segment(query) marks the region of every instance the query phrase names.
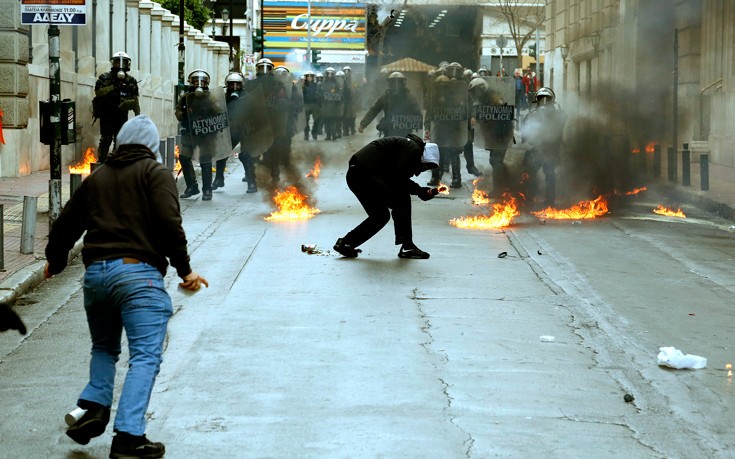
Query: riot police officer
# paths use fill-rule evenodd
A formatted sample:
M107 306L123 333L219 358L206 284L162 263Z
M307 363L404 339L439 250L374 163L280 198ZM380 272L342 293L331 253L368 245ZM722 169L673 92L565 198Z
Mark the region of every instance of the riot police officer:
M353 79L352 70L350 66L344 66L342 70L344 74L344 85L346 93L344 108L343 112L342 133L345 137L355 133L355 128L356 114L359 104L359 92L356 83Z
M338 130L341 132L341 118L343 110L343 98L344 94L343 89L343 82L337 79L335 68L329 67L324 71L325 77L322 86L322 108L321 113L326 136L326 140L335 140L339 137Z
M223 91L219 88L214 88L218 93L212 93L209 88L210 78L209 74L200 68L190 73L188 78L189 90L177 103L176 116L181 123L181 132L182 146L179 158L187 187L180 198L186 198L199 194L199 190L192 161L196 148L201 169L202 187L202 201L208 201L212 199L212 162L229 156L231 149L231 141Z
M309 131L310 133L309 123L310 117L313 121L311 132L311 136L313 140L318 140L318 122L320 114L320 106L322 97L320 85L315 81L316 73L308 69L304 74L304 79L302 89L305 111L305 115L304 140L309 140Z
M127 120L129 111L133 111L136 116L140 114L138 82L130 74L131 58L124 52L120 51L113 54L111 61L111 70L100 75L95 85L95 96L92 102L93 106L93 118L100 118L100 132L101 136L98 151L98 161L102 163L106 160L110 147L114 141L116 147L116 136L122 126Z
M522 169L523 186L527 196L533 197L536 191L536 176L539 168L543 168L545 179L545 207L554 206L556 194L556 168L560 163L560 152L563 141L563 130L566 123L566 115L555 102L555 94L553 90L547 87L542 87L535 94L536 107L529 112L523 119L521 130L523 141L532 147L524 154Z
M400 72L392 72L388 78L388 88L382 96L377 99L359 123L357 131L361 133L382 110L385 116L378 122L378 130L382 132L384 136L405 136L416 131L421 131L422 125L421 109L417 100L409 91L405 84L407 80L404 74Z

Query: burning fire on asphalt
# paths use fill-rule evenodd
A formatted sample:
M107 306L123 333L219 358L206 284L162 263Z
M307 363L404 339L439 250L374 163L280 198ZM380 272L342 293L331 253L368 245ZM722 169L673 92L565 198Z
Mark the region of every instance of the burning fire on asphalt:
M82 160L75 164L68 166L69 172L73 174L77 174L88 175L91 173L91 163L96 163L95 148L91 146L86 149Z
M686 218L686 216L680 208L675 211L672 209L659 204L657 208L652 210L654 213L665 216L682 218Z
M567 209L558 210L551 207L531 213L539 218L552 219L560 219L572 220L593 219L604 215L609 212L607 200L602 195L597 198L589 201L581 201Z
M469 229L499 229L507 227L511 224L513 219L520 214L517 203L516 198L507 194L503 194L504 201L496 203L492 205L492 213L489 215L484 215L461 217L450 220L450 224L458 228Z
M314 179L318 178L318 177L320 173L322 164L319 156L318 158L317 156L314 166L306 175L307 178L314 178Z
M276 189L273 200L276 205L278 210L271 213L265 220L270 221L284 221L309 219L320 212L320 210L309 205L307 196L303 194L294 186L287 186L283 191Z

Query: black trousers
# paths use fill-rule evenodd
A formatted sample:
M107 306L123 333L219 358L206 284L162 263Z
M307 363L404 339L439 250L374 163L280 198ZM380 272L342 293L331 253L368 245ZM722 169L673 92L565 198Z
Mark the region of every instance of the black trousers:
M116 141L116 137L122 126L128 118L127 110L124 114L117 112L107 116L100 118L100 132L101 136L98 151L98 160L101 164L105 162L112 144L115 143L115 149L117 146Z
M366 219L351 231L343 238L344 243L353 247L358 247L379 232L388 222L392 216L394 224L395 236L395 245L412 243L411 210L410 194L403 192L391 196L389 191L385 189L384 185L372 176L360 170L358 166L351 165L346 176L348 186L358 199L368 215Z

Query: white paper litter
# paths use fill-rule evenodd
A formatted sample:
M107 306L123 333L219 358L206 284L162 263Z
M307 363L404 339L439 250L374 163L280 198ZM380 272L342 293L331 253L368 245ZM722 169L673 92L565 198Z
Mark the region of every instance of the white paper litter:
M689 354L684 354L679 350L674 347L661 347L658 356L658 365L678 369L701 369L706 367L707 363L707 359L700 356Z

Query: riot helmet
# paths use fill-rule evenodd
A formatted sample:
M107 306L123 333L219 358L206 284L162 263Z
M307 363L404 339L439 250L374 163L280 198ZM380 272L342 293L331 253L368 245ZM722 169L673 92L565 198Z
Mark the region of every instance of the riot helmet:
M447 76L443 75L439 75L435 80L436 84L437 83L449 82L450 80Z
M448 66L449 64L449 62L447 61L441 61L439 64L439 68L444 68Z
M316 81L319 82L323 81L324 77L324 74L320 72L317 72L315 76Z
M332 67L327 67L324 73L326 78L334 78L336 74L335 69Z
M469 83L472 79L473 78L472 76L474 72L470 69L466 69L463 73L463 78Z
M485 93L487 89L487 85L486 81L482 78L477 77L471 80L468 86L468 90L470 94L474 100L480 100L481 96Z
M311 70L308 70L304 72L303 76L305 81L310 83L315 81L315 72Z
M344 79L346 73L340 70L335 73L335 76L338 78Z
M200 93L208 90L210 79L210 77L208 73L202 69L196 69L190 73L188 78L189 86L195 88L195 91Z
M264 75L270 73L274 67L273 63L270 59L266 58L261 58L256 64L256 75Z
M555 95L554 91L550 88L546 87L542 87L536 92L535 97L535 102L540 105L552 105L555 101Z
M484 66L479 69L478 69L477 73L478 73L480 77L485 77L489 76L489 70L485 67Z
M407 79L403 73L395 71L391 73L388 78L389 91L393 92L397 92L400 90L405 88Z
M226 76L225 81L226 87L228 93L239 92L243 88L245 80L244 76L239 72L231 72Z
M461 78L463 69L461 65L456 62L451 62L446 68L446 74L449 78L453 80L457 80Z
M111 58L111 65L113 71L117 70L117 78L121 80L125 79L126 73L130 71L131 60L129 56L124 51L120 51L113 54Z
M351 74L352 70L351 67L348 66L344 66L342 70L345 74L346 75L347 75Z

